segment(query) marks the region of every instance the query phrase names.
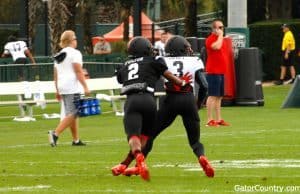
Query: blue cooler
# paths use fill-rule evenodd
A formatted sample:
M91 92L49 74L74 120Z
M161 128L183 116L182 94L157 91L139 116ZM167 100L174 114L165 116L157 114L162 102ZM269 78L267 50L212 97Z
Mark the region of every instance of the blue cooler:
M75 104L78 109L78 115L81 117L83 117L92 115L96 115L101 114L101 110L99 100L95 98L83 98L75 102Z
M80 99L80 103L79 112L80 113L79 116L88 116L90 115L89 102L87 99Z
M92 115L96 115L101 114L100 104L98 99L94 98L92 99L90 99L90 114Z

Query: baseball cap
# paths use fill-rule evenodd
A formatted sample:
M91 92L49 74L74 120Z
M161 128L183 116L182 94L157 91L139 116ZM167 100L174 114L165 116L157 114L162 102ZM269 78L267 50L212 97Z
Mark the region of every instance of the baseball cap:
M285 23L281 25L281 28L287 28L285 27L289 28L289 25Z

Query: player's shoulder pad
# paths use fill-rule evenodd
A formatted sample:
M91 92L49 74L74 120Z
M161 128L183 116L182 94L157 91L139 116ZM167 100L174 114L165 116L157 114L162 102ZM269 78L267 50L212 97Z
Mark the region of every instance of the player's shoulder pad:
M159 63L164 63L165 65L166 61L165 63L165 58L162 56L155 56L154 60L155 58L155 62L156 61Z
M155 60L163 59L163 56L155 56Z
M196 63L200 65L202 70L203 68L204 70L204 65L202 59L199 57L195 56L195 59Z

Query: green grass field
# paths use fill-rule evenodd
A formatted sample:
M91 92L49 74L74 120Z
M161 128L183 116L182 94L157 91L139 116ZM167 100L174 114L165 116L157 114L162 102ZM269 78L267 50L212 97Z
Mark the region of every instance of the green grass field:
M111 175L110 168L118 163L129 150L123 130L122 117L117 117L110 113L80 119L80 137L89 144L85 147L71 147L70 131L66 131L61 135L57 148L51 148L48 143L47 136L47 131L54 128L59 120L46 120L36 115L37 122L12 122L12 116L18 114L17 107L0 107L0 193L96 193L134 194L147 193L159 194L164 193L178 193L182 194L211 193L219 194L228 193L246 193L242 186L255 186L256 190L250 193L277 193L269 186L282 186L285 190L281 193L300 193L300 144L299 109L280 109L281 104L291 86L264 87L265 101L265 107L223 107L223 117L233 125L229 127L209 128L204 127L206 120L206 110L201 110L201 140L205 145L206 153L216 170L214 178L207 178L201 170L188 144L184 128L179 117L156 141L154 148L147 161L151 175L151 182L145 182L139 176L129 177L120 176L116 177ZM58 105L50 105L44 110L35 107L35 114L59 112ZM111 111L108 103L103 103L103 111Z

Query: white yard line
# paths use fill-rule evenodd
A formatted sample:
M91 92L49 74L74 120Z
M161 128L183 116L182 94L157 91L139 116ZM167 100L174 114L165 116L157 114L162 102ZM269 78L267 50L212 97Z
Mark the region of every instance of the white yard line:
M285 160L277 159L258 159L254 160L225 160L221 162L219 160L215 160L211 161L212 166L217 170L234 169L246 169L269 168L283 168L287 169L300 168L300 159L283 159ZM149 165L150 168L177 168L182 169L185 171L202 171L202 170L199 164L195 162L196 163L183 163L179 164L171 163L161 163L157 164ZM78 177L95 176L95 174L81 174L73 173L75 174L70 173L56 174L29 174L7 173L0 173L0 177L16 176L27 177L62 177L73 176ZM57 161L52 163L58 164L56 163L63 164L79 164L83 162L72 162ZM257 177L257 175L250 175L233 175L233 177ZM284 177L288 178L292 176L290 175L288 176L284 175L277 175L281 178ZM100 163L96 161L97 162L84 162L89 164ZM105 176L111 176L109 170ZM291 177L296 177L300 178L298 174ZM110 169L111 166L108 166L107 169ZM33 164L39 163L38 161ZM29 162L23 162L26 163L31 163ZM21 161L17 163L22 163Z
M35 178L40 177L52 177L50 178L57 177L95 177L99 175L97 174L26 174L10 173L6 173L4 174L0 174L0 177L31 177ZM220 178L261 178L262 176L263 175L251 174L242 174L238 175L234 174L230 174L230 177L228 174L224 174L222 175L218 173L219 172L217 168L216 174L217 173L217 175L216 176ZM299 174L287 175L278 175L278 174L272 178L280 179L285 178L291 179L289 178L300 178L300 176ZM193 171L199 172L197 171L202 172L202 170L200 166L199 167L194 169L195 170L184 170L186 171L190 171L195 172ZM110 170L108 170L108 173L104 175L101 175L101 177L110 177L114 176L110 173ZM190 175L188 174L178 174L177 177L190 177ZM164 177L164 175L159 175L160 177ZM0 192L2 192L1 187L0 188ZM168 177L169 177L169 175L165 175Z
M93 190L85 190L81 192L94 193L119 193L117 194L124 193L157 193L158 191L156 190L148 190L150 189L145 190L141 190L141 189L137 191L138 190L124 189L120 190L114 189L98 190L97 189ZM186 189L182 190L180 189L172 189L171 193L194 193L192 194L199 193L208 193L211 192L207 189L203 189L201 190L193 189L190 190ZM165 193L169 194L170 192L170 190L159 190L159 194L160 193Z
M49 185L37 185L35 186L23 186L7 187L0 187L0 192L4 192L17 191L34 191L44 189L48 189L52 187Z
M300 168L300 159L287 159L281 160L283 159L259 159L255 160L232 160L216 161L218 160L211 161L212 166L217 169L243 169L264 168ZM162 168L166 168L164 167L171 168L181 168L185 170L186 171L200 171L202 170L197 163L174 164L167 163L163 163L161 164L154 165L151 167Z
M50 148L50 144L48 143L43 143L39 144L25 144L9 145L0 145L0 148L15 148L32 147L40 147L49 146ZM100 144L102 145L103 143L118 142L126 141L125 136L124 138L120 138L104 139L96 141L85 141L86 143L95 144ZM67 141L69 142L59 142L58 145L71 145L71 141Z

